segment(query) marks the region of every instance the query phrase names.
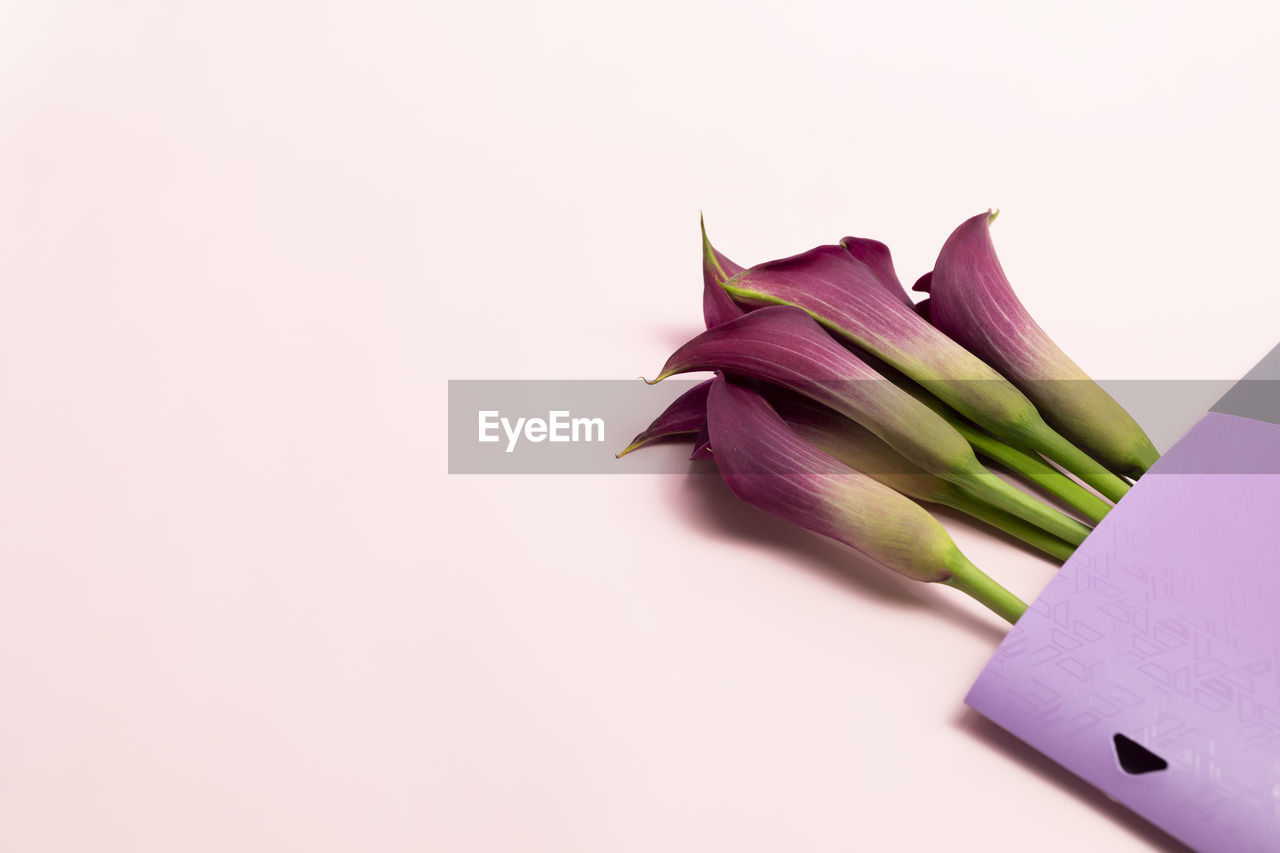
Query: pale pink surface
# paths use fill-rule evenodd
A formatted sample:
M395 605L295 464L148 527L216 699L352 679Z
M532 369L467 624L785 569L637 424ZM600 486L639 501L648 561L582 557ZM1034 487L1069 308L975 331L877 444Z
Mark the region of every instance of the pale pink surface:
M1116 850L1160 844L1160 838L962 711L962 697L1001 635L1000 623L948 590L835 572L845 552L740 509L716 481L675 477L485 479L445 475L445 379L633 377L699 328L698 207L718 248L745 264L857 232L889 241L905 279L925 270L954 222L977 206L1002 206L1001 257L1030 312L1093 375L1237 377L1273 343L1278 290L1264 281L1278 212L1257 183L1275 178L1276 121L1264 103L1277 70L1258 11L1147 15L1106 4L1051 21L1019 5L971 10L796 4L776 13L722 6L573 4L443 9L392 5L85 3L11 5L0 34L0 536L0 849L18 851L812 851L898 848ZM963 550L1026 597L1049 578L1050 565L1002 542L957 530ZM1095 253L1049 264L1064 228Z

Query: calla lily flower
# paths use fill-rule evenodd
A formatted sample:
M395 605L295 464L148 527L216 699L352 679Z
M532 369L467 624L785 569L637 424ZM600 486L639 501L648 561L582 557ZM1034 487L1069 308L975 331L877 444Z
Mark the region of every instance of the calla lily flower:
M931 275L916 283L915 289L929 293L929 320L933 325L1011 380L1033 401L1044 417L1067 437L1114 471L1139 476L1159 457L1158 451L1136 421L1080 368L1052 340L1032 318L1013 291L993 248L989 226L997 214L984 212L963 222L944 244Z
M700 217L700 225L702 234L704 291L703 292L703 309L705 326L709 329L742 315L747 312L741 306L737 305L721 286L725 281L743 271L743 267L738 265L714 248L707 237L704 220Z
M1126 494L1129 485L1046 425L1030 400L1001 375L923 319L905 302L895 296L871 267L844 247L828 245L785 259L757 265L735 275L722 285L736 301L748 306L785 304L803 309L826 328L903 372L964 416L1005 441L1043 454L1060 464L1114 501ZM857 242L851 237L844 242L857 247Z
M728 486L741 499L752 506L850 546L874 562L914 580L946 584L962 590L1010 622L1016 622L1027 606L980 570L963 555L938 521L914 502L813 447L788 428L757 391L717 377L708 393L707 414L716 463Z
M907 459L868 430L836 412L784 389L768 388L762 390L765 399L786 424L803 439L848 466L910 498L953 508L1005 532L1064 562L1074 552L1074 547L1016 516L977 500L954 484L927 472Z
M686 435L696 435L705 429L707 396L712 380L708 379L687 390L673 401L647 428L637 435L625 449L615 455L619 458L649 443L671 437Z
M1077 546L1090 532L1088 527L1016 489L981 466L967 440L942 417L908 393L894 385L829 336L801 310L789 307L770 307L757 310L702 333L675 351L652 384L672 375L692 371L715 370L777 384L822 403L866 427L921 468L952 483L977 498L1010 512ZM718 456L720 447L714 430L710 431L712 451Z

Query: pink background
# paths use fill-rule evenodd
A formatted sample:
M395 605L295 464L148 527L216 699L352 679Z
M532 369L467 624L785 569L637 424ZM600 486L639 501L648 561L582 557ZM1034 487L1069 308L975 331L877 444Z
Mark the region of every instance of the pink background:
M595 4L552 4L18 3L0 13L0 843L4 851L824 851L908 849L1077 851L1161 848L1168 840L966 711L961 698L1004 632L1000 622L952 592L861 572L844 550L756 516L710 479L670 476L471 478L446 475L446 379L623 378L649 373L699 325L698 210L722 250L747 264L854 233L889 241L906 281L927 270L951 227L987 206L1003 209L994 233L1004 265L1035 317L1096 377L1236 378L1277 341L1275 55L1266 44L1278 21L1256 4L1081 3L1057 14L1010 1L955 4ZM1033 598L1053 566L1003 542L954 525L962 550L1022 595Z

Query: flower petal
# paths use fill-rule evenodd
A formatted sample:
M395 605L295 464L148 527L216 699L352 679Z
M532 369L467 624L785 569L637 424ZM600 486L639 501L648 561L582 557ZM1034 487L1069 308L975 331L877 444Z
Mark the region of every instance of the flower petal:
M788 429L755 389L717 377L708 396L708 424L716 450L716 463L730 489L747 504L849 545L876 563L914 580L943 583L967 593L1010 622L1017 622L1027 605L974 566L959 550L941 525L917 504L809 445Z
M694 443L693 449L689 457L690 461L694 461L713 458L713 453L710 441L710 434L705 421L705 413L704 416L704 422L702 427L698 433Z
M834 410L788 390L774 386L767 386L761 390L769 404L789 427L805 440L852 468L913 499L945 504L958 490L954 485L926 471L913 463L869 430Z
M651 442L677 436L697 435L705 426L707 397L712 380L708 379L694 386L675 399L645 430L638 434L626 448L615 456L619 458Z
M850 467L910 498L951 507L1027 543L1060 561L1065 561L1074 549L1071 545L1044 532L1029 522L967 495L954 484L928 473L912 463L868 430L830 409L787 390L772 386L762 388L765 398L786 424L802 438Z
M931 319L931 305L930 298L927 297L919 302L914 303L913 307L917 314L928 323ZM926 273L917 280L913 286L913 290L919 292L930 293L933 272L931 271Z
M931 321L931 298L927 298L917 303L915 303L913 307L918 316L919 316L927 322Z
M908 498L850 468L804 441L781 420L756 390L717 378L708 396L708 420L717 465L730 489L746 503L810 530L845 543L880 564L912 579L932 582L947 581L956 548L948 534L932 516Z
M972 217L957 228L942 247L930 281L915 286L930 291L930 322L977 356L991 364L1029 396L1050 424L1113 470L1130 474L1142 474L1159 455L1137 422L1060 349L1030 315L1015 294L996 255L988 227L995 214L985 213Z
M840 244L850 255L867 266L881 286L892 296L910 307L913 303L901 284L893 265L889 248L884 243L866 238L844 237Z

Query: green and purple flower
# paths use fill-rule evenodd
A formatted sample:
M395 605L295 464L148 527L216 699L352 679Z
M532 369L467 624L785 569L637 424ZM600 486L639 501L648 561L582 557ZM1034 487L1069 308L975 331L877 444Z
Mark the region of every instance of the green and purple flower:
M946 584L962 590L1010 622L1015 622L1027 606L981 571L964 556L937 520L913 501L805 442L783 422L757 391L718 377L708 390L707 415L716 464L732 492L752 506L850 546L874 562L913 580Z
M1017 385L1062 434L1116 472L1136 476L1145 472L1160 454L1135 420L1054 343L1018 300L995 253L989 226L997 214L984 212L962 223L944 244L931 274L918 281L914 289L928 293L929 322Z

